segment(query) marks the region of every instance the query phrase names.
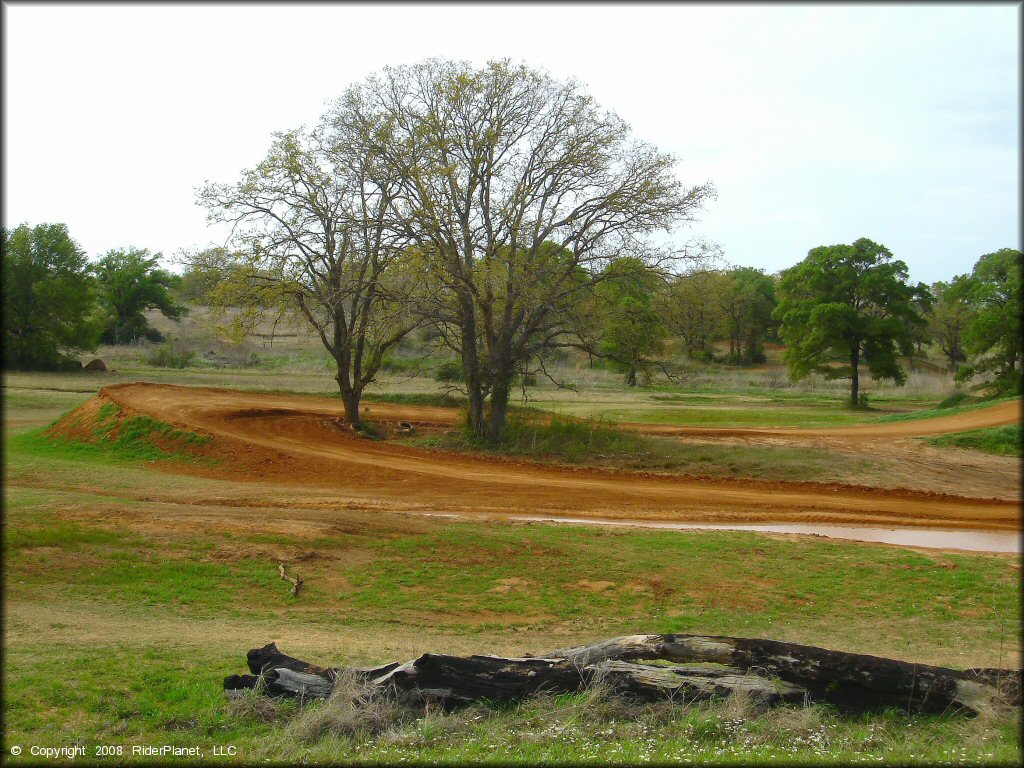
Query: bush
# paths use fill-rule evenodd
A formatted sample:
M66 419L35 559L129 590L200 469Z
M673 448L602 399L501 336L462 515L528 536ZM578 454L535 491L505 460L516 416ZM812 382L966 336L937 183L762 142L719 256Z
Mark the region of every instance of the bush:
M976 399L963 392L957 392L942 400L936 407L936 409L946 409L958 407L975 401Z
M463 382L463 372L461 362L450 361L441 364L435 370L434 377L437 381L444 382Z
M142 361L146 364L154 367L182 369L190 365L195 355L194 351L185 349L172 342L168 342L154 347L143 356Z

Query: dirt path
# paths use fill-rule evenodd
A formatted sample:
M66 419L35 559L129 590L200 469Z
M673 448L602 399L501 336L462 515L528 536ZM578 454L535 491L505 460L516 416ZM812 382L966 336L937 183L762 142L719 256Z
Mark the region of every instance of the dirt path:
M629 423L622 425L647 434L707 436L723 437L730 436L790 436L802 438L813 437L838 437L848 441L870 438L901 438L939 435L1020 423L1022 419L1022 401L1017 400L1000 403L987 408L980 408L933 418L874 423L865 423L841 427L819 428L780 427L770 428L717 428Z
M331 491L461 513L517 513L619 519L712 522L813 522L875 526L923 526L960 529L1016 530L1020 525L1016 501L969 498L892 489L878 490L838 485L745 481L711 481L600 470L540 466L532 463L460 456L363 440L335 426L342 407L339 402L320 398L150 384L125 384L106 388L102 394L127 409L214 435L223 462L214 469L172 469L243 481L268 481ZM371 404L368 418L438 424L452 423L453 409ZM930 434L928 420L871 426L895 431L893 435ZM959 417L968 415L970 423L988 423L992 416L981 410L957 415L954 428L944 416L938 429L968 429ZM1013 409L1001 408L998 419L1013 421ZM773 430L773 434L791 434L793 430Z

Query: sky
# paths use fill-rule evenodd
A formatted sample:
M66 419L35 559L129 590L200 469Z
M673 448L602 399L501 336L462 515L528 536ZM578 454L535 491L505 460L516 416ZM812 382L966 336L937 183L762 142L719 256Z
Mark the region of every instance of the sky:
M60 221L93 259L113 248L134 246L172 257L182 250L224 243L228 232L208 226L194 193L205 181L232 182L265 156L274 132L313 124L345 87L383 68L438 57L484 62L505 57L584 83L600 104L620 114L638 137L679 158L677 173L686 186L712 181L718 192L693 226L674 235L680 244L696 235L720 244L727 262L774 272L799 262L812 247L870 237L908 264L912 280L929 283L969 271L978 257L1003 247L1020 248L1020 7L1012 4L848 5L540 4L40 4L4 2L4 227Z

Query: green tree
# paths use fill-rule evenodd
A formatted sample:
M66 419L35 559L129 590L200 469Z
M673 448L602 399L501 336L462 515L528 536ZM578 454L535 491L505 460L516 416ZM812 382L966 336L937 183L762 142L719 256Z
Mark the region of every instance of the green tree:
M812 249L802 262L783 272L779 288L781 299L773 315L781 324L780 333L786 345L785 359L789 365L791 378L796 381L816 371L830 379L847 378L851 380L850 400L854 408L859 405L859 370L863 363L875 379L889 379L902 386L906 375L897 358L911 351L914 342L910 327L925 322L917 310L917 301L927 289L924 285L909 286L907 266L886 248L862 237L851 245L822 246Z
M959 370L958 379L966 381L981 373L994 373L992 385L997 392L1008 394L1021 392L1022 344L1022 253L1016 249L1005 248L982 256L975 265L966 283L967 300L975 311L964 335L964 345L967 352L981 358Z
M176 260L183 268L180 278L173 289L173 293L178 301L194 306L198 305L209 306L213 301L217 286L225 279L230 279L234 264L238 259L238 254L232 254L225 248L217 246L183 253Z
M13 230L3 230L3 305L5 367L13 369L38 369L47 370L81 367L73 357L81 352L94 350L98 342L101 323L96 311L96 297L85 254L77 243L71 239L65 224L41 224L34 227L23 224Z
M937 344L948 361L949 371L956 375L961 364L967 361L964 339L968 327L974 315L974 310L969 300L970 285L966 276L961 275L948 282L936 282L931 289L935 302L928 316L929 326L929 335Z
M713 191L708 184L683 190L674 171L675 159L632 137L629 126L616 115L600 108L576 81L560 82L545 74L507 61L493 61L478 70L466 63L432 60L416 66L390 69L347 92L339 104L353 126L398 186L392 220L416 244L426 274L434 281L451 342L461 358L469 405L468 422L473 434L497 443L502 438L513 376L529 362L567 339L574 329L572 311L580 292L590 291L608 260L627 254L655 261L654 250L644 244L646 234L688 222Z
M188 309L175 301L171 291L179 281L178 277L158 266L160 254L151 255L148 249L113 249L102 257L93 268L99 284L101 301L110 318L101 338L105 343L118 344L144 338L154 341L163 341L163 334L150 326L144 314L148 310L156 309L170 319L178 321Z
M763 341L773 324L772 314L776 305L775 284L772 278L760 270L748 266L727 270L717 295L722 314L724 328L730 345L729 360L734 363L747 364L761 362L765 359Z
M707 360L712 359L710 343L715 340L717 331L725 322L721 307L720 296L725 292L725 277L721 271L709 269L696 269L676 276L670 283L661 312L670 330L682 338L687 354L691 359L697 356Z
M598 352L610 360L613 368L625 374L626 386L638 386L638 373L649 375L655 357L662 353L668 330L662 317L653 306L656 293L662 282L661 277L642 260L634 257L623 257L613 261L604 269L602 281L597 284L597 294L603 302L607 318Z

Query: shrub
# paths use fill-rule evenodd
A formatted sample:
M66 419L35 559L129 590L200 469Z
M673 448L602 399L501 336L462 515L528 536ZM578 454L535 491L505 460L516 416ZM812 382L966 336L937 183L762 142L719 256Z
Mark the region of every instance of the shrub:
M444 382L463 382L463 372L461 363L454 361L450 361L441 364L435 370L434 377L437 381Z
M155 367L182 369L190 365L195 355L194 351L186 349L170 341L156 346L146 352L142 359L145 364Z
M975 401L976 398L974 398L963 392L957 392L942 400L936 407L936 409L946 409L958 407Z

